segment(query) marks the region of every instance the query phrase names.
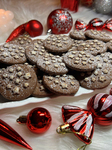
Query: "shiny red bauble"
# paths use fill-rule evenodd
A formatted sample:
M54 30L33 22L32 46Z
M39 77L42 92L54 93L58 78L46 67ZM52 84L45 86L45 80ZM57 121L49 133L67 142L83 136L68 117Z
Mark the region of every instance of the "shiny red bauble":
M52 122L51 116L48 110L44 108L40 107L38 107L33 109L28 113L27 118L26 124L30 131L34 132L35 133L43 133L47 131L51 125L51 120Z
M35 20L31 20L26 24L25 29L25 30L31 37L35 37L41 35L43 31L43 27L41 23L39 21Z
M97 94L91 98L90 99L87 104L87 106L88 110L92 112L93 114L94 120L95 118L95 123L102 125L111 125L112 123L112 95L107 94L103 93L98 93L100 94Z
M53 11L49 14L49 15L47 19L47 24L48 30L51 29L51 32L54 34L67 34L71 29L73 25L73 20L71 14L67 11L63 9L57 9Z
M75 29L80 30L81 30L85 31L87 28L87 24L82 20L81 19L77 19L75 23Z
M98 30L102 30L103 28L103 24L104 24L102 20L98 18L95 18L91 20L90 21L87 26L87 29L93 29L94 31L94 29Z

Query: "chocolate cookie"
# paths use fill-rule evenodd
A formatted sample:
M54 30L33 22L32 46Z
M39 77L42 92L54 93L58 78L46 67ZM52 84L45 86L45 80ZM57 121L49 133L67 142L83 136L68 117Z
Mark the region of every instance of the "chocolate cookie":
M97 40L87 40L78 45L77 50L84 51L87 53L91 53L91 54L96 56L97 55L103 53L107 51L107 46L103 41Z
M47 76L47 75L45 76L44 74L43 78L43 82L45 86L46 87L52 92L56 94L57 94L61 95L59 94L68 95L74 94L78 91L79 87L79 82L73 77L75 76L69 75L61 75L63 76L58 75L54 77L52 76Z
M59 55L54 55L50 53L46 53L43 55L39 55L37 61L37 67L44 72L49 74L52 75L59 75L64 74L68 72L68 70L65 64L64 62L63 64L62 57L58 56Z
M87 54L86 52L82 51L70 51L72 52L67 52L63 57L63 61L65 62L66 66L74 70L79 71L90 71L95 69L97 65L95 59L95 57L89 53Z
M20 36L16 38L12 41L9 43L17 44L21 46L22 47L26 48L26 47L31 45L32 43L32 39L26 35L20 35Z
M43 43L38 44L36 40L33 44L33 46L30 46L26 48L26 56L28 59L32 64L36 64L37 61L39 56L41 56L45 54L46 52L46 51L43 45L41 44Z
M71 38L78 40L86 40L85 32L81 30L80 31L76 30L72 31L71 31L69 35L70 35Z
M89 30L85 31L85 36L89 37L88 38L101 40L102 41L107 42L111 40L111 37L109 35L102 31L94 30L90 29L92 30Z
M72 40L69 36L61 34L62 35L51 35L44 40L44 46L49 52L58 53L62 53L68 51L68 49L70 49L72 45L73 41Z
M78 46L85 41L81 40L73 40L73 42L72 47L67 51L77 51Z
M85 88L90 89L94 89L92 90L96 89L100 89L105 87L109 85L111 81L110 74L110 69L108 65L109 64L98 63L97 68L92 72L83 72L77 75L79 76L83 79L79 80L80 85Z
M51 93L48 89L47 90L43 84L43 80L42 82L43 78L43 74L40 70L38 73L37 71L37 84L35 89L32 94L32 96L37 97L47 97L52 95L52 91Z
M0 46L0 62L3 63L10 65L15 64L25 63L27 59L25 53L25 48L22 47L16 44L10 44L10 42L8 43L6 43Z
M109 50L112 52L112 40L110 40L110 41L106 43Z
M13 65L6 68L3 72L1 78L2 78L1 83L0 89L1 93L1 95L5 98L9 100L15 101L18 100L22 100L30 96L34 90L36 86L37 82L37 79L35 71L31 68L26 65L20 64L15 64L17 65Z

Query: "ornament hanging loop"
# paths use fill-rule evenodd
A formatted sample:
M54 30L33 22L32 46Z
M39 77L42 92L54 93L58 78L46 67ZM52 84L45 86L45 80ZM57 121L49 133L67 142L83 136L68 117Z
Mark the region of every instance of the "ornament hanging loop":
M67 123L60 125L56 130L57 133L60 134L70 133L71 131L69 127L69 124Z

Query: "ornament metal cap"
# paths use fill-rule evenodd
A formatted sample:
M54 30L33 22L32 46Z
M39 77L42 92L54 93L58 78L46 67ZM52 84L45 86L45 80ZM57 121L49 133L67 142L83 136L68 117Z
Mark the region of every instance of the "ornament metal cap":
M0 139L6 141L17 145L23 147L27 149L32 150L32 149L27 143L15 130L2 120L0 118Z

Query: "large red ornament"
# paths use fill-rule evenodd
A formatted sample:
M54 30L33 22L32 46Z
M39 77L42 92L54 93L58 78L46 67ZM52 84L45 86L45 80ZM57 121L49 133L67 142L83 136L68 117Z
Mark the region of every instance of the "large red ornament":
M31 150L32 150L32 149L27 143L15 130L2 120L0 118L0 139L4 140L11 143L15 144L28 149Z
M53 11L52 11L49 15L47 19L47 24L48 30L51 29L51 32L54 34L67 34L71 29L73 24L73 20L72 17L69 12L63 9L57 9Z
M35 20L32 20L28 22L25 27L25 31L32 37L35 37L41 35L43 31L43 26L42 25L39 21Z
M17 120L18 123L26 123L27 126L29 130L33 132L38 134L39 133L43 133L47 131L51 125L51 120L52 122L51 116L48 110L44 108L40 107L38 107L33 109L28 113L27 117L25 116L20 116Z
M72 132L73 133L82 141L86 144L90 144L93 136L94 128L94 123L96 123L100 125L105 125L103 126L111 125L112 123L112 95L111 95L103 93L99 93L90 98L87 104L87 108L88 110L83 109L76 106L64 105L62 108L62 117L64 122L65 123L61 125L56 129L57 133L68 133ZM110 91L110 94L112 93L112 88Z
M97 94L91 98L90 99L87 104L88 111L89 109L93 114L95 119L95 123L102 125L111 125L112 123L112 95L109 95L104 93L101 93Z
M73 11L77 12L78 10L78 8L80 0L61 0L61 6L62 8L66 8L72 11Z

